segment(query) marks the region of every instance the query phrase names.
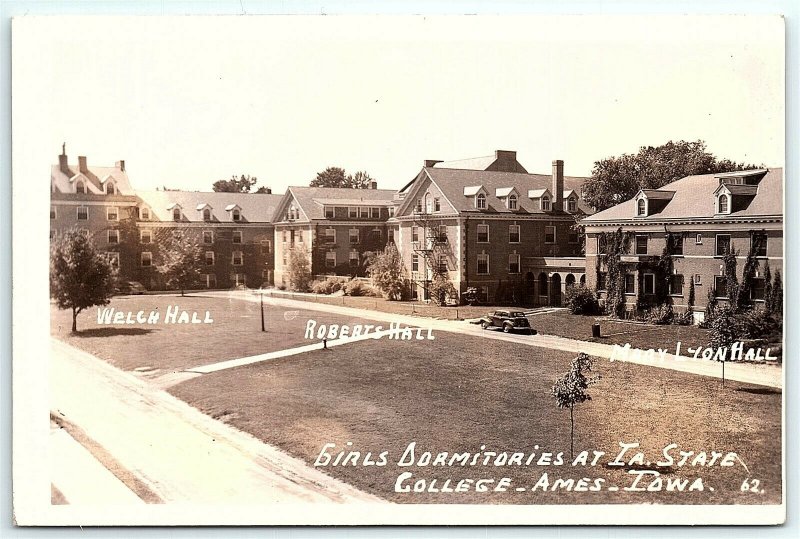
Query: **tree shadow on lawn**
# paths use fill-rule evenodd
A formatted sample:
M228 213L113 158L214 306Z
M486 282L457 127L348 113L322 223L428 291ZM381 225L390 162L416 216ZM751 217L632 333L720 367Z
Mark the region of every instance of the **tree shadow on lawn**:
M103 327L101 328L95 328L85 329L68 335L82 338L97 337L131 336L138 336L148 334L154 331L153 329Z
M767 387L739 387L734 390L737 391L760 395L780 394L783 392L778 389Z

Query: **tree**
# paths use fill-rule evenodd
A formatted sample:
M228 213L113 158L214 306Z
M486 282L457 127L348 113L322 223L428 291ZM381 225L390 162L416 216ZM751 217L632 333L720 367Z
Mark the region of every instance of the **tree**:
M398 249L394 243L390 243L386 247L383 252L373 254L368 258L367 267L367 271L376 287L390 300L400 300L404 297L406 290L406 281L404 267Z
M312 278L312 274L311 269L308 251L303 245L290 248L287 272L289 279L289 286L292 291L305 292L309 290Z
M782 316L783 312L783 294L781 273L778 269L775 273L774 280L771 289L770 305L772 310L771 313L775 316Z
M235 174L228 180L219 180L215 182L212 187L214 192L250 193L251 188L257 183L257 177L242 174L238 179ZM258 192L262 192L261 189L266 189L262 187Z
M180 290L181 296L185 296L185 290L194 287L199 281L201 270L202 251L198 243L188 237L181 234L173 237L166 242L160 253L161 261L157 268L160 274L164 275L167 286Z
M351 188L366 189L370 187L370 183L374 181L367 172L361 171L349 176L342 167L328 167L323 171L318 173L315 178L310 184L311 187Z
M734 309L729 306L725 306L717 312L713 320L710 325L710 347L715 350L720 350L725 349L724 353L720 353L722 365L722 385L725 386L725 363L730 353L730 347L736 341L739 331Z
M772 306L772 276L770 267L768 259L765 262L764 275L765 287L764 291L765 309L767 313L773 314L774 310Z
M434 303L441 306L446 304L450 300L456 300L458 297L458 293L453 284L445 273L437 272L432 278L428 287L428 291L431 299Z
M660 147L641 146L637 154L625 154L615 157L611 157L595 162L591 178L583 184L582 191L583 200L599 211L632 198L641 189L655 189L689 175L717 173L756 168L755 165L747 165L726 159L719 159L707 151L705 142L699 140L695 142L680 141L676 142L670 141Z
M77 315L85 309L97 305L107 305L114 292L116 281L116 271L109 260L97 251L93 243L83 231L73 229L67 231L53 240L51 244L50 261L50 295L56 302L59 309L72 309L72 333L77 332Z
M589 385L595 383L600 377L588 378L585 374L592 371L593 359L585 353L581 352L572 360L569 371L557 380L552 388L552 393L556 400L557 408L569 408L571 429L570 434L570 450L571 460L574 456L574 406L592 399L587 392Z
M271 194L271 190L268 188L264 186L260 186L255 192L257 194Z

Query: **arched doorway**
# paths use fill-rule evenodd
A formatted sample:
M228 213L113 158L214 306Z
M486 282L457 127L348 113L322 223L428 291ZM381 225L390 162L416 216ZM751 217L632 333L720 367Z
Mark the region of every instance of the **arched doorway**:
M552 306L561 307L561 276L557 273L552 274L551 282L550 305Z
M565 288L569 288L575 285L576 277L571 273L566 276L565 281Z
M525 295L524 302L528 305L535 305L536 301L535 294L535 278L532 272L528 271L525 276Z
M539 274L538 281L538 294L537 303L540 305L549 305L549 288L548 277L546 273L543 272Z
M585 281L586 279L585 274L580 276L580 285L585 285Z

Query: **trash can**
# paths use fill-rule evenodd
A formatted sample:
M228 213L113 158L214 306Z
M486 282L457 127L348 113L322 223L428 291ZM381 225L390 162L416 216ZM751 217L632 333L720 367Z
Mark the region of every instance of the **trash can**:
M592 337L595 338L600 338L601 334L600 326L599 322L596 322L592 324Z

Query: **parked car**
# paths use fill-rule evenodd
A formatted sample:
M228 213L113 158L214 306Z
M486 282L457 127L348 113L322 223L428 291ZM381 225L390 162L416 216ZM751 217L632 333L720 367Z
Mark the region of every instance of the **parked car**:
M482 317L480 322L483 329L494 327L501 328L504 332L509 333L515 331L525 332L531 334L536 334L535 330L532 329L528 320L524 313L520 311L509 311L499 310Z
M120 295L130 295L143 294L146 292L146 288L140 283L135 281L123 281L118 284L116 288L116 293Z

